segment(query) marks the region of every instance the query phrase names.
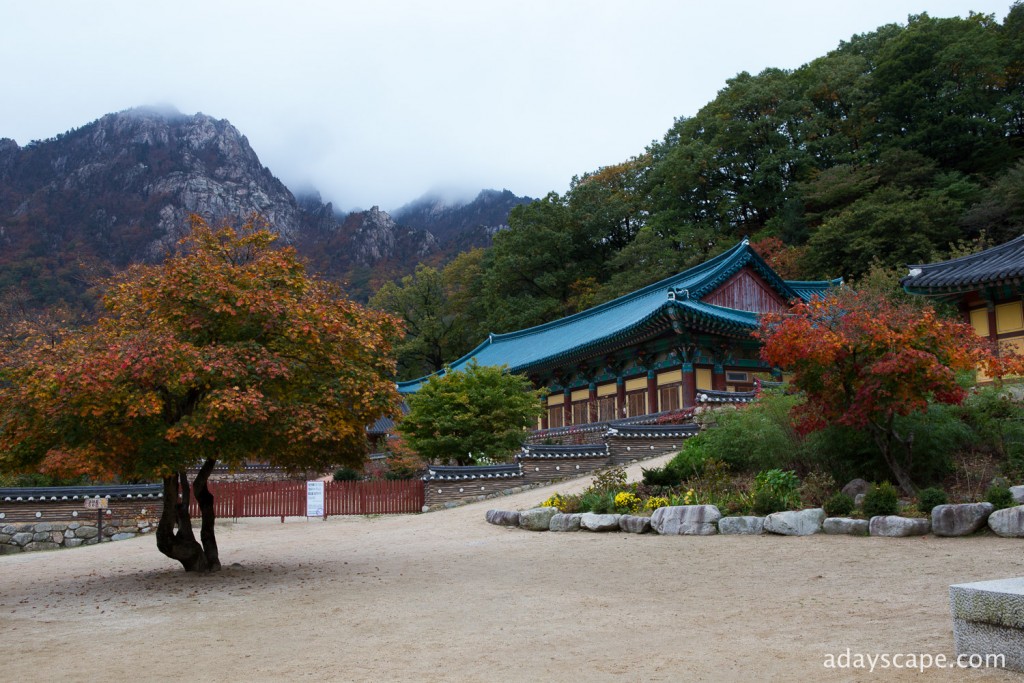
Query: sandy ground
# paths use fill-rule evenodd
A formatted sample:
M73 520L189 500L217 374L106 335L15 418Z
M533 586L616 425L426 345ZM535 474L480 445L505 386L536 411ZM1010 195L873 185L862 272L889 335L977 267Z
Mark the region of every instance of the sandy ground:
M553 490L569 491L586 485L579 481L427 515L305 521L251 520L224 524L218 529L224 572L203 576L188 575L156 551L153 537L69 550L0 557L0 681L208 680L212 681L369 680L462 681L742 681L877 680L1012 681L1020 676L996 670L836 671L823 667L829 654L953 654L947 587L953 583L1024 575L1024 542L987 536L966 539L810 537L662 537L654 535L534 533L488 525L483 518L488 508L524 509L542 501Z

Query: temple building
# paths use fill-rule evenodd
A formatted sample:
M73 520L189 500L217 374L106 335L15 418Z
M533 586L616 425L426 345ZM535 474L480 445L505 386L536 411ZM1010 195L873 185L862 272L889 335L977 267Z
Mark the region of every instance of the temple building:
M964 320L970 323L979 336L988 338L999 352L1011 351L1024 355L1024 307L1021 302L1024 291L1024 235L1008 242L971 255L936 263L911 265L909 274L902 279L901 283L907 292L947 301L958 307ZM979 375L979 380L985 381L985 377Z
M785 281L744 241L705 263L611 301L573 315L535 327L504 334L491 334L485 341L449 367L455 372L474 359L479 365L506 365L511 372L527 374L537 388L546 389L545 411L538 427L544 429L601 422L693 407L699 399L725 400L730 393L752 391L757 379L772 379L772 370L759 358L759 342L750 334L759 327L759 313L785 311L793 300L806 300L841 281ZM427 377L398 384L402 393L415 392Z

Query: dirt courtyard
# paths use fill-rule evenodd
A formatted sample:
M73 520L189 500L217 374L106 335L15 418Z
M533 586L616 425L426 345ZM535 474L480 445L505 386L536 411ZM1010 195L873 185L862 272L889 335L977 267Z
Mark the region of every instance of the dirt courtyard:
M415 516L331 518L327 521L248 520L218 525L223 571L209 576L188 575L157 552L152 536L77 549L0 557L0 680L17 681L207 680L212 681L583 681L1020 680L1018 675L996 670L845 670L824 668L830 654L953 654L948 588L951 583L1024 576L1024 542L989 535L964 539L812 537L671 537L581 533L534 533L488 525L483 518L488 508L525 509L542 501L554 490L578 490L587 482L578 481L445 511Z

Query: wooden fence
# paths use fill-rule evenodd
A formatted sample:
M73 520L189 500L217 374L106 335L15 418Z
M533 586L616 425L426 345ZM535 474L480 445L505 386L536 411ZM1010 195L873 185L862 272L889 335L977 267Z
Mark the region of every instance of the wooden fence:
M418 479L397 481L329 481L325 483L325 516L416 513L421 511L424 504L424 483ZM234 482L210 483L209 488L214 497L216 518L270 517L306 516L306 481L278 481L274 482ZM192 498L189 513L196 519L199 515L198 503Z

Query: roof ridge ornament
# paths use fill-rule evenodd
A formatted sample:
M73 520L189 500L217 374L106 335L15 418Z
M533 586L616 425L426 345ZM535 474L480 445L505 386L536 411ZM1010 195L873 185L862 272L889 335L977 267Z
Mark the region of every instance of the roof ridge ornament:
M690 300L690 293L688 288L683 288L673 287L668 290L667 297L669 301L684 300Z

